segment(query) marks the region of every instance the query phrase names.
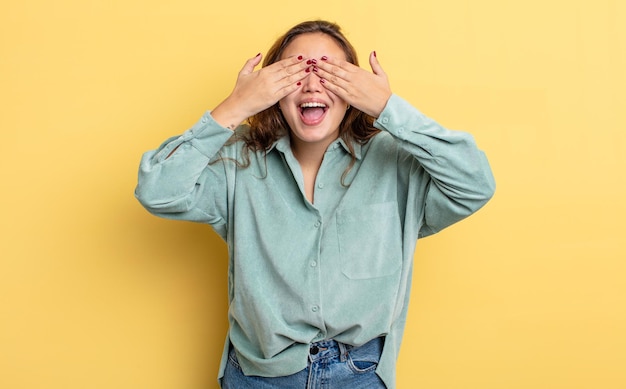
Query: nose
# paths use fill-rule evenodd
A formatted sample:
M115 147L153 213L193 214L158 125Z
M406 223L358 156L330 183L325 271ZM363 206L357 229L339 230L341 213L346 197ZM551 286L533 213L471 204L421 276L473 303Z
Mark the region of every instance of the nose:
M302 88L303 92L313 93L322 91L321 90L322 86L320 82L320 78L317 74L312 71L305 78L302 82Z

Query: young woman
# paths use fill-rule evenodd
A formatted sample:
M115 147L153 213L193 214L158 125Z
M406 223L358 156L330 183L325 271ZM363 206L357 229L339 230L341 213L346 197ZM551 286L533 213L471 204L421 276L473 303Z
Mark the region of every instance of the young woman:
M142 156L136 197L154 215L210 224L229 246L229 329L219 374L223 388L373 388L395 388L395 367L407 313L413 256L417 239L434 233L474 213L491 198L495 185L488 162L469 134L445 129L392 92L386 75L373 51L368 59L372 72L359 68L355 51L336 25L325 21L310 21L294 26L271 47L260 70L261 54L249 59L241 70L232 93L190 129Z

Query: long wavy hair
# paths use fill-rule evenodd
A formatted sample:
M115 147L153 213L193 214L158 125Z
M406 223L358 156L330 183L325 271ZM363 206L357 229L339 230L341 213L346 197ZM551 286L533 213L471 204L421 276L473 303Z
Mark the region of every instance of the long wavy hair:
M275 41L269 50L263 61L262 67L270 65L280 60L285 49L295 38L302 34L319 33L325 34L332 38L344 52L347 61L355 65L359 66L356 50L346 38L337 24L321 20L303 22L293 27ZM247 154L250 150L255 151L268 150L276 140L287 134L289 127L277 103L271 107L254 115L247 120L251 130L242 135ZM352 159L342 176L342 183L356 161L353 144L354 142L365 144L380 131L373 126L374 118L351 106L347 110L345 115L339 127L339 135L344 141L350 152Z

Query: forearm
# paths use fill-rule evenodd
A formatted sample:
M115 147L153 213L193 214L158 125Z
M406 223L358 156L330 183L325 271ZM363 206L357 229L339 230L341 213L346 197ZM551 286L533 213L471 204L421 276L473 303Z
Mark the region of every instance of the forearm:
M218 152L228 139L232 136L233 132L221 126L212 118L211 114L206 113L195 125L180 136L171 138L165 142L156 150L146 152L141 159L135 196L147 209L154 213L167 213L186 212L192 204L192 200L198 188L198 180L207 167L209 162Z
M247 112L243 109L244 105L237 102L235 97L229 96L211 111L211 115L215 121L218 124L233 131L242 123L255 113L253 112Z
M375 124L379 128L387 131L400 140L401 148L411 155L428 174L430 181L425 201L426 221L434 232L471 214L480 208L492 197L495 187L494 179L486 156L477 146L472 136L465 132L448 130L424 115L401 98L393 95Z

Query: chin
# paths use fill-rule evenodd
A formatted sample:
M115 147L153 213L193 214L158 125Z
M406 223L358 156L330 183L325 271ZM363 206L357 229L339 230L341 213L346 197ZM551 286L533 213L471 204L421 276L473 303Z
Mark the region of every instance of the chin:
M304 134L300 132L294 132L293 135L300 142L308 143L310 144L319 143L330 139L326 137L316 134Z
M294 131L295 136L304 141L311 142L318 142L326 140L330 141L334 140L338 137L339 131L337 130L333 131L323 125L319 125L317 126L303 126Z

